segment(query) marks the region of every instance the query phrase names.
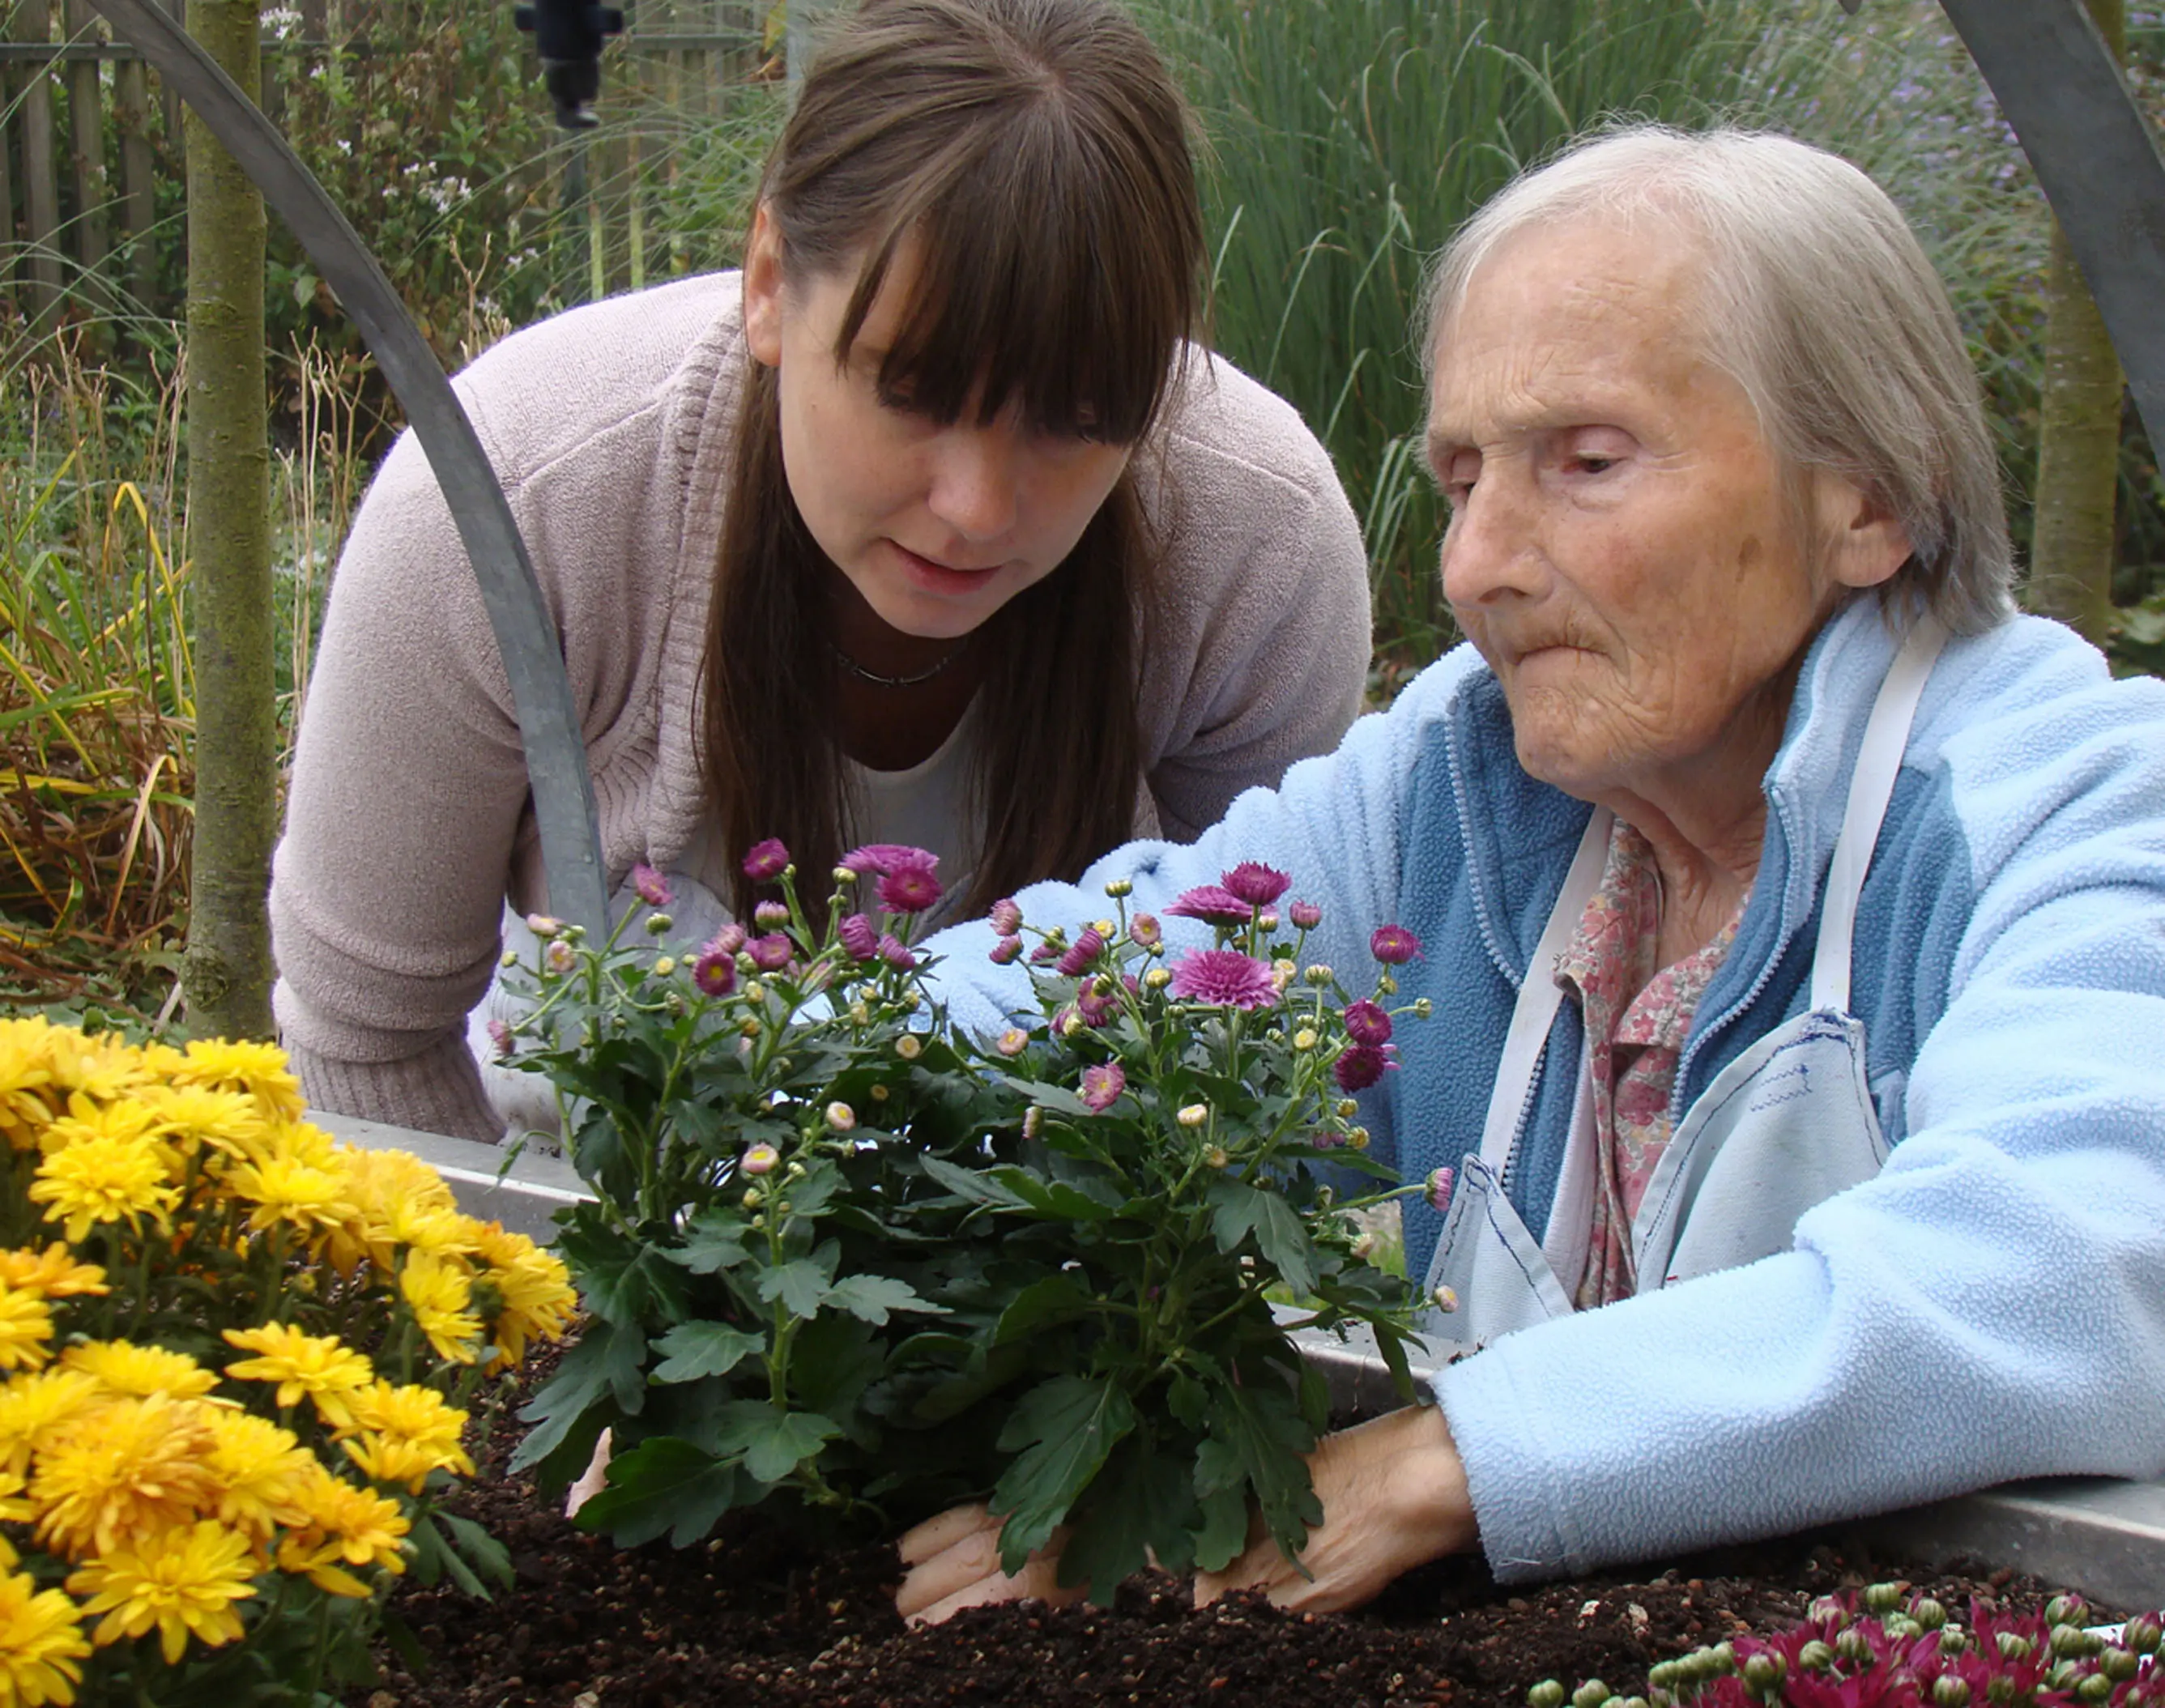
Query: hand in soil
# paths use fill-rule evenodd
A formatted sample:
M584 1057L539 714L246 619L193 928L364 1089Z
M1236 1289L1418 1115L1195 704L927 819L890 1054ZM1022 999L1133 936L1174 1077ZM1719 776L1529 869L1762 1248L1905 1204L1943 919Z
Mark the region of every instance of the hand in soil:
M1061 1587L1056 1580L1065 1529L1056 1530L1048 1547L1031 1555L1020 1573L1009 1576L999 1568L999 1536L1003 1521L992 1516L982 1505L957 1506L911 1529L898 1543L901 1559L909 1570L895 1595L897 1610L910 1623L938 1624L967 1606L1035 1598L1056 1606L1082 1600L1085 1586Z
M1479 1537L1462 1467L1441 1410L1435 1405L1414 1405L1326 1436L1308 1461L1325 1517L1309 1533L1298 1564L1288 1561L1259 1525L1246 1552L1219 1574L1198 1574L1194 1591L1197 1605L1207 1605L1231 1589L1260 1589L1275 1603L1297 1612L1336 1612L1362 1605L1402 1574L1435 1558L1474 1547Z

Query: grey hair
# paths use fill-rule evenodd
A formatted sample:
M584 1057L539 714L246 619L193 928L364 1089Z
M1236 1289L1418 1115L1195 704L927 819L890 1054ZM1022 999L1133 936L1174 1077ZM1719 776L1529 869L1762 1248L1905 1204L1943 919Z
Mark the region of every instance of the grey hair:
M2013 615L2015 569L1997 462L1977 378L1946 290L1894 203L1861 171L1831 155L1786 138L1725 127L1699 134L1636 124L1580 143L1509 185L1462 225L1434 262L1425 297L1425 363L1432 378L1437 345L1480 267L1504 242L1529 227L1593 219L1632 225L1651 219L1681 229L1703 253L1704 355L1747 393L1768 446L1792 473L1825 468L1883 503L1906 529L1915 555L1882 591L1890 618L1929 610L1956 634L1978 634Z

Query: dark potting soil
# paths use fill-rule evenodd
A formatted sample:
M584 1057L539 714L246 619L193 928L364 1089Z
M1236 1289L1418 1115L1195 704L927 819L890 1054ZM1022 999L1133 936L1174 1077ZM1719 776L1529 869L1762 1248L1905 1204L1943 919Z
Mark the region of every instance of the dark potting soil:
M1650 1664L1749 1631L1776 1631L1800 1619L1811 1598L1888 1577L1907 1578L1965 1618L1973 1595L2025 1611L2041 1604L2047 1588L2001 1571L1980 1577L1903 1572L1899 1562L1870 1557L1852 1538L1824 1536L1694 1557L1664 1566L1534 1588L1499 1588L1473 1560L1444 1561L1409 1575L1357 1616L1293 1616L1247 1596L1198 1611L1171 1579L1129 1584L1111 1610L1025 1604L968 1610L937 1628L906 1628L888 1599L900 1568L891 1546L813 1551L735 1514L711 1539L682 1551L660 1542L626 1552L568 1523L525 1479L501 1473L514 1434L499 1430L453 1510L481 1523L509 1549L517 1583L483 1605L450 1587L403 1584L391 1602L426 1660L413 1668L385 1646L382 1685L350 1694L350 1708L757 1708L772 1704L857 1708L1217 1703L1276 1708L1429 1703L1457 1708L1523 1708L1528 1687L1551 1677L1570 1687L1596 1676L1624 1694L1643 1693Z

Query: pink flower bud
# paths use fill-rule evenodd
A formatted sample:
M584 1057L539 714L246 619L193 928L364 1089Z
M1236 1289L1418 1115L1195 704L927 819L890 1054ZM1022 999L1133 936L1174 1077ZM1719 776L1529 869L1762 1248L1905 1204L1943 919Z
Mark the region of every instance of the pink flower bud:
M1019 1027L1010 1027L1003 1032L997 1040L995 1047L1001 1055L1011 1058L1020 1054L1028 1046L1030 1041L1028 1034Z
M793 946L787 936L778 933L772 933L751 941L746 948L755 963L761 970L771 973L779 971L787 967L793 957Z
M1077 977L1087 970L1105 947L1105 940L1093 926L1082 930L1073 943L1060 958L1056 969L1063 977Z
M760 902L754 909L754 922L762 931L772 930L787 925L790 918L789 909L785 904L772 900Z
M864 962L873 959L879 953L879 935L872 920L864 914L852 914L844 917L837 925L837 936L841 946L855 961Z
M756 883L777 878L790 863L790 856L784 844L777 839L769 838L756 843L748 850L742 863L742 868L746 877Z
M635 893L648 907L659 909L669 905L673 899L671 888L664 876L651 865L642 862L632 867L631 878Z
M558 936L564 929L562 922L555 917L538 913L526 915L525 923L528 930L539 939L546 940Z
M1081 1077L1082 1099L1085 1104L1094 1112L1101 1113L1119 1099L1126 1086L1124 1068L1117 1062L1085 1068Z
M1421 955L1422 946L1417 936L1402 925L1388 924L1377 928L1372 936L1370 947L1375 959L1388 965L1402 965Z
M908 972L918 966L916 957L904 943L892 934L882 934L877 941L877 952L881 958L890 967L898 971Z
M1009 965L1019 958L1022 946L1021 940L1016 936L1002 936L988 952L988 959L998 965Z
M509 1024L501 1018L493 1018L487 1022L487 1031L500 1058L508 1058L514 1052L514 1037Z
M543 953L543 966L547 973L556 975L568 974L577 964L577 955L571 944L561 936L548 941Z
M743 949L748 934L741 925L731 922L722 928L702 951L702 954L714 954L733 957Z
M1018 904L1012 898L1004 898L994 902L989 912L989 918L996 931L1003 937L1013 937L1020 929L1024 918Z
M747 1148L741 1157L740 1166L745 1173L754 1176L762 1176L772 1171L780 1161L779 1153L772 1145L761 1141Z
M1291 922L1296 929L1305 931L1314 930L1320 925L1322 916L1322 909L1319 905L1304 900L1295 900L1288 908L1288 915Z
M1130 920L1129 933L1131 941L1140 946L1148 948L1156 945L1162 940L1162 930L1158 919L1147 913L1138 913Z
M1446 1165L1432 1170L1426 1184L1426 1198L1431 1207L1440 1213L1448 1210L1455 1178L1454 1171Z

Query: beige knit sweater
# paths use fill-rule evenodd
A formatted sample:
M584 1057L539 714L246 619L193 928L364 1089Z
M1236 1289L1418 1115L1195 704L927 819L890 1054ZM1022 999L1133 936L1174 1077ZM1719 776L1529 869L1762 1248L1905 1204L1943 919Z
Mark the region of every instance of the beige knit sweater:
M271 899L282 1038L316 1107L448 1134L492 1140L500 1132L465 1042L464 1020L491 981L506 895L523 911L546 904L512 698L471 568L424 458L409 434L398 440L369 490L336 572L308 697ZM610 886L640 859L667 870L696 839L707 807L694 748L703 635L743 346L735 274L693 277L567 313L505 340L461 376L458 390L506 490L561 635L587 749ZM1333 746L1357 710L1371 645L1368 592L1359 530L1325 453L1287 403L1215 360L1190 380L1135 465L1171 554L1139 702L1150 798L1138 804L1137 831L1190 837L1247 786L1274 783L1289 762Z

